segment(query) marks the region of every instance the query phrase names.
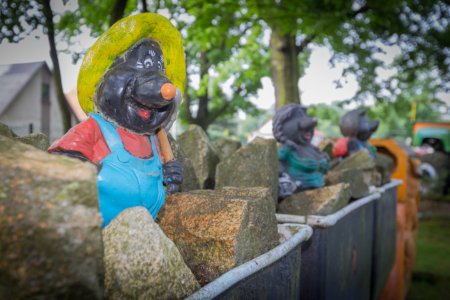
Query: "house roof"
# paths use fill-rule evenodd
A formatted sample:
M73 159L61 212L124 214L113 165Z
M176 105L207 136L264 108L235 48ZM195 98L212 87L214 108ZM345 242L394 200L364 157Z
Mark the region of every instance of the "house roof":
M44 61L39 62L25 63L18 64L4 65L0 65L0 116L6 109L13 101L39 69L43 67L49 71L48 67Z

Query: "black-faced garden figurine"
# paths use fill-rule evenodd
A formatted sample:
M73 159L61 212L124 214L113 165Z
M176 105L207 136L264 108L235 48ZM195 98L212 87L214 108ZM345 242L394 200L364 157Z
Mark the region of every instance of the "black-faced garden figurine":
M165 194L178 191L182 182L183 169L180 163L165 156L167 149L164 129L171 125L177 110L177 98L181 98L185 77L185 63L181 36L177 29L164 17L151 13L145 13L128 17L119 21L100 37L87 53L83 61L78 80L78 98L81 106L85 112L90 114L88 119L75 126L49 148L49 152L62 154L87 160L97 165L99 170L97 178L99 205L105 226L122 211L127 208L137 206L146 207L154 219L164 202Z
M279 198L284 198L296 192L303 190L323 187L325 183L323 175L328 171L328 155L320 151L318 148L311 144L317 120L310 118L307 114L307 109L303 106L299 104L290 104L278 109L273 119L273 133L275 138L281 145L278 153L279 163Z
M341 131L345 138L338 140L335 144L333 150L333 157L346 157L365 148L369 152L372 159L375 159L376 153L376 149L367 142L371 136L377 129L379 125L379 121L375 120L369 120L366 116L366 108L358 108L348 112L341 118L339 126Z

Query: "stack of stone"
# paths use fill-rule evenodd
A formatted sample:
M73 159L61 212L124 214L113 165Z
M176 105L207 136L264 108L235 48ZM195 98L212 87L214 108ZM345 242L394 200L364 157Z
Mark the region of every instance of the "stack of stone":
M177 160L183 164L185 180L182 187L182 192L168 197L156 223L145 209L137 207L125 210L102 231L98 207L96 181L97 170L92 164L63 156L49 154L40 150L48 147L46 136L19 138L5 126L0 126L0 172L2 179L0 186L0 234L2 259L0 263L0 298L55 297L100 298L107 297L113 299L144 298L179 299L191 294L203 284L210 282L225 272L270 250L279 243L275 210L277 186L276 142L260 140L241 148L239 143L226 141L212 145L203 131L197 127L191 127L177 142L172 139L171 143Z
M370 186L378 186L389 181L389 174L391 170L391 165L387 159L378 159L388 166L382 177L379 172L381 163L375 164L367 150L363 150L353 154L342 160L336 160L331 165L331 169L325 176L326 187L301 192L293 195L283 200L278 206L278 213L301 215L327 215L335 212L347 205L351 199L358 199L368 195Z
M0 126L1 131L0 140L0 248L0 299L47 298L111 299L140 298L182 299L199 288L199 284L185 263L179 251L154 221L146 209L134 208L124 211L102 231L101 226L102 221L98 208L96 178L98 169L92 164L63 156L49 154L23 142L35 141L37 146L41 145L41 139L18 138L5 126Z
M159 216L161 226L168 236L175 242L187 264L201 284L208 283L227 271L272 249L278 244L277 222L275 216L278 179L277 152L275 140L257 140L243 147L236 141L222 140L211 143L203 130L199 126L191 125L188 130L178 137L177 142L193 165L200 187L205 190L190 191L169 196Z
M2 130L5 135L0 135L0 272L0 299L19 299L32 297L51 298L83 298L98 299L103 297L103 276L101 220L98 210L96 180L96 169L93 165L68 158L49 154L32 146L24 144L10 132Z

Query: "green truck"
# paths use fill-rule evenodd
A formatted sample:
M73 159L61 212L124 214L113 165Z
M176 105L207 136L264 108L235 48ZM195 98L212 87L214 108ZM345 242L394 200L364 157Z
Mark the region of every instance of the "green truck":
M413 127L413 146L419 146L428 145L432 147L436 152L444 152L450 155L450 122L416 122Z
M422 162L420 169L423 178L422 183L423 194L430 196L428 197L448 198L450 189L450 122L416 122L413 127L413 135L412 146L423 146L427 145L433 148L434 152L430 154L420 155L418 157Z

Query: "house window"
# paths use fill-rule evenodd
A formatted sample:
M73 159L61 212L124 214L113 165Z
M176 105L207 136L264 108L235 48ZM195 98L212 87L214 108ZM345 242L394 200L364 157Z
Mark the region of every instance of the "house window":
M49 102L49 85L50 84L44 83L43 82L41 92L42 102Z
M41 132L47 135L51 134L50 133L50 87L48 83L42 83L41 88Z

